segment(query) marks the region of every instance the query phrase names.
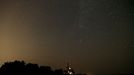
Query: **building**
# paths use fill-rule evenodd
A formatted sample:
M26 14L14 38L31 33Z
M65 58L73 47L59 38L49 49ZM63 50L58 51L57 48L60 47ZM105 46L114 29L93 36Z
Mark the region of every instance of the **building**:
M73 69L72 69L70 64L68 63L64 72L65 75L75 75L75 73Z

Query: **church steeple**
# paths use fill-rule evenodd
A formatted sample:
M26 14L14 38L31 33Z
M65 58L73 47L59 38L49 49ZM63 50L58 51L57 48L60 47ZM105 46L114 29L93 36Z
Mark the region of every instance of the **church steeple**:
M68 62L66 67L65 74L68 75L74 75L74 70L72 69L70 64Z

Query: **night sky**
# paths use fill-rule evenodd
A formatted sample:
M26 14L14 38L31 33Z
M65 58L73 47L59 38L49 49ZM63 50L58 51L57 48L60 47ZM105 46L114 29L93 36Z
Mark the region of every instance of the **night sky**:
M36 63L42 65L49 65L55 68L64 68L67 62L71 63L73 68L76 72L91 73L89 72L100 73L129 73L133 72L134 66L134 5L134 1L130 0L0 0L0 62L1 64L6 61L20 60L24 60L28 62Z

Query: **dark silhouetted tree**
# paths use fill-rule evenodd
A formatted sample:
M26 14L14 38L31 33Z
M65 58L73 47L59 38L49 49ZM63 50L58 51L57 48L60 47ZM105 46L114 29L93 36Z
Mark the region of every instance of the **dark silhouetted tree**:
M8 62L4 63L0 69L0 75L63 75L63 70L62 69L53 71L50 66L39 66L36 64L29 63L27 64L23 61L15 61L13 62Z

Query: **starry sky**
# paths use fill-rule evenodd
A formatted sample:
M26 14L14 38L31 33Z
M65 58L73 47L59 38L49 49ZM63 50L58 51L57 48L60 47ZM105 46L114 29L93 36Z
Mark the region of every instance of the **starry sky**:
M55 68L64 68L67 62L71 63L73 68L77 72L92 73L132 73L134 68L134 54L133 56L134 50L134 10L134 1L130 0L0 0L0 63L7 61L20 60L24 60L28 62L36 63L42 65L49 65Z

